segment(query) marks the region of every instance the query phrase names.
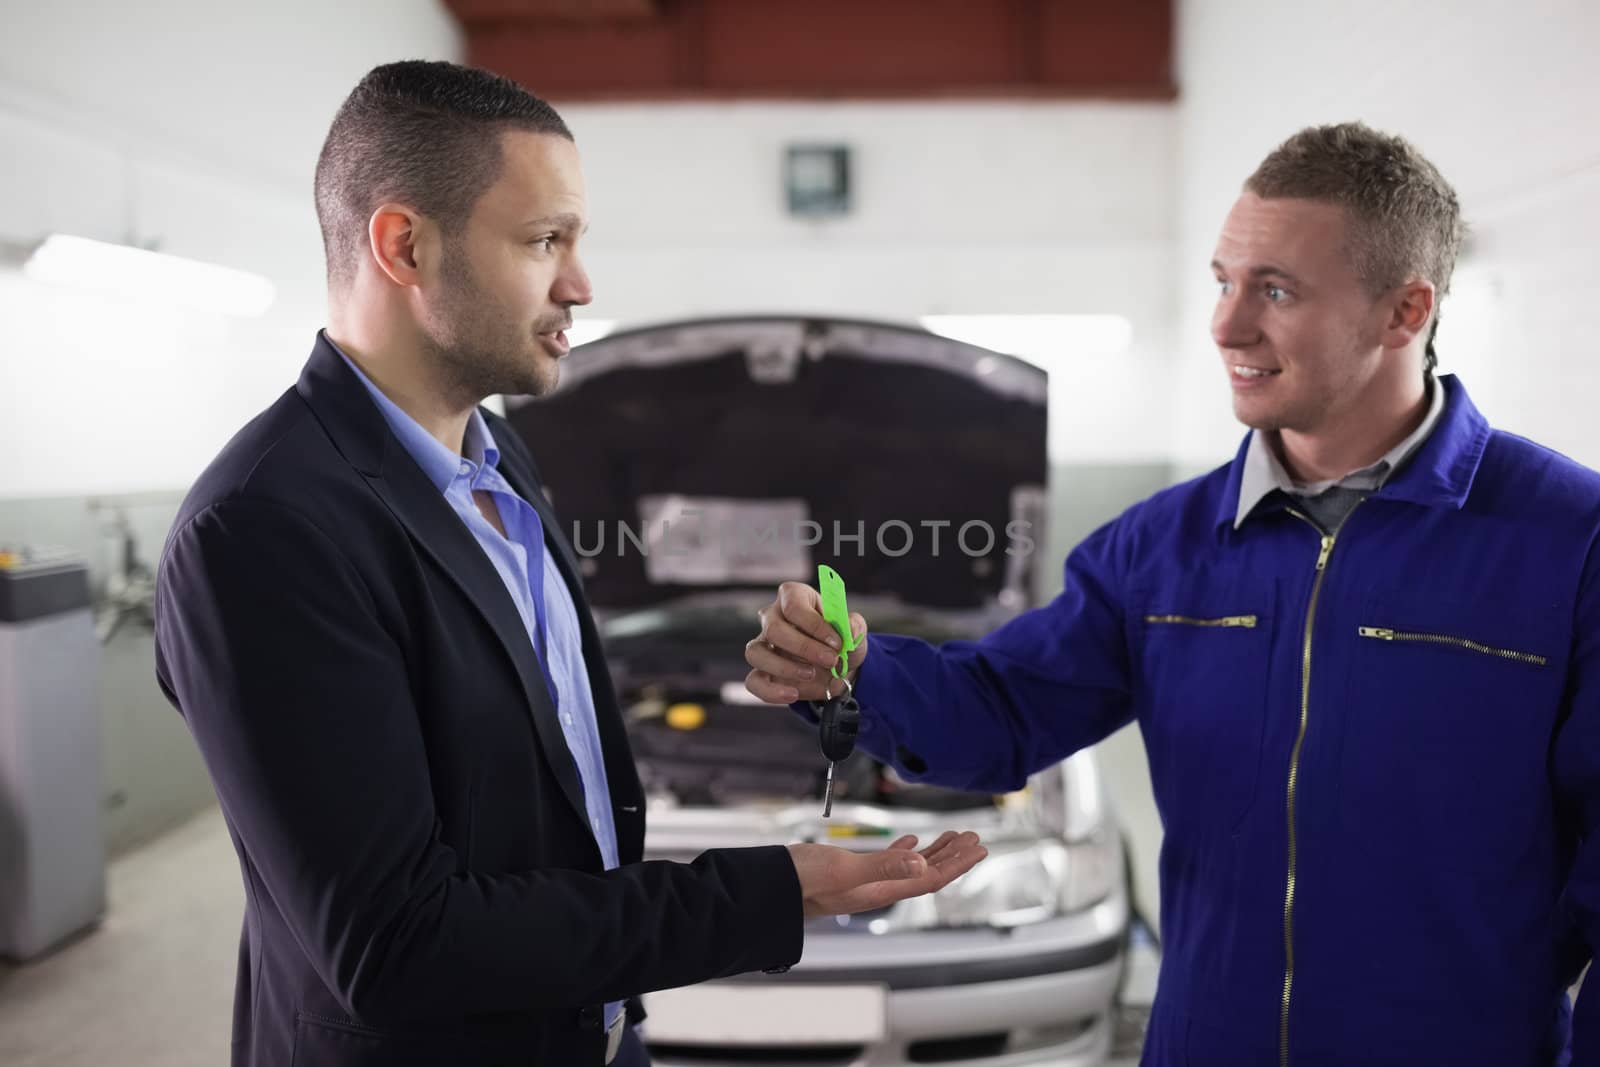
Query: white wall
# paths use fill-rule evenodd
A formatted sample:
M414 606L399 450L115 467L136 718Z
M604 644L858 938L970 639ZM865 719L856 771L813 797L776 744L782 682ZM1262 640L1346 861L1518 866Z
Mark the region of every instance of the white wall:
M359 77L377 63L405 56L451 58L460 54L460 37L435 0L398 0L325 6L302 0L255 5L184 0L158 5L0 0L0 244L33 242L53 230L109 240L158 240L165 250L266 274L278 286L278 304L260 320L168 311L33 283L18 272L16 260L0 262L0 542L68 546L85 553L97 585L105 580L104 522L111 513L85 508L87 493L124 506L135 526L142 560L153 563L181 492L235 429L291 383L325 314L320 242L311 195L314 161L332 114ZM131 621L106 645L102 662L104 830L111 849L135 845L212 801L214 795L188 732L155 685L150 633ZM117 494L164 489L173 493L126 497Z
M1173 107L1167 104L938 102L934 103L751 103L563 107L585 161L592 219L587 260L598 292L591 316L635 322L737 311L826 312L905 321L930 313L1115 313L1133 322L1133 350L1116 357L1065 356L1052 364L1052 455L1059 463L1163 459L1171 452L1164 419L1147 419L1167 396L1163 365L1174 308L1169 296L1173 268ZM781 168L784 146L792 142L842 143L853 147L855 211L835 221L790 218L784 206Z
M151 6L91 0L49 4L0 1L0 243L28 244L54 230L107 240L157 241L163 250L264 273L278 286L278 301L266 316L253 320L163 311L37 284L19 275L15 258L0 264L0 468L0 498L185 487L233 431L292 381L325 314L321 249L310 192L316 155L334 111L356 81L374 64L398 58L458 58L460 34L437 0L371 0L333 5L291 0L268 5L180 0Z
M266 273L279 287L276 306L259 321L165 312L35 284L0 262L0 351L7 387L0 396L0 454L36 460L0 466L0 498L183 487L233 430L290 382L324 313L320 247L309 193L315 156L336 104L371 64L405 56L457 57L460 35L436 2L219 6L195 0L145 9L88 0L48 6L3 0L5 33L0 35L0 243L29 244L50 231L158 243L165 250ZM1153 461L1170 453L1166 420L1145 418L1170 389L1163 371L1174 308L1165 283L1173 273L1175 131L1171 104L941 103L913 104L780 104L563 107L585 156L594 218L589 262L601 298L589 314L633 323L723 312L806 310L905 320L929 313L1115 311L1134 322L1133 349L1115 357L1068 356L1052 367L1056 389L1051 452L1059 462ZM793 140L837 140L855 147L857 212L839 222L797 222L785 213L779 172L783 146ZM61 445L63 425L94 427L93 435ZM37 462L43 441L52 441L50 463Z
M1589 356L1600 319L1593 296L1600 288L1600 130L1593 113L1600 96L1600 6L1589 0L1540 0L1516 5L1493 0L1349 0L1336 4L1301 3L1267 9L1244 0L1191 0L1178 6L1179 109L1177 456L1187 466L1226 460L1242 433L1230 416L1227 389L1206 331L1215 291L1207 266L1218 228L1242 181L1277 143L1304 125L1356 119L1408 137L1456 187L1476 236L1444 304L1438 347L1442 370L1460 372L1476 403L1501 427L1535 437L1590 464L1600 464L1600 429L1591 412L1600 392L1600 364Z

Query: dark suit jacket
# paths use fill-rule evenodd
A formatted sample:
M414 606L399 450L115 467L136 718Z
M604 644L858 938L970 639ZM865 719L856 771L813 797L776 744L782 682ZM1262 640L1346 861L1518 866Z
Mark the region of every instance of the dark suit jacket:
M600 1065L603 1002L798 960L803 916L797 876L784 848L710 851L691 864L641 863L645 803L573 556L542 493L531 457L504 421L487 414L506 478L539 512L560 569L578 605L623 866L607 874L585 816L579 780L528 635L498 574L464 525L393 435L359 380L320 337L299 382L227 445L190 492L162 554L157 595L157 676L197 739L240 859L246 898L235 1002L233 1062L238 1067L366 1067L370 1065Z

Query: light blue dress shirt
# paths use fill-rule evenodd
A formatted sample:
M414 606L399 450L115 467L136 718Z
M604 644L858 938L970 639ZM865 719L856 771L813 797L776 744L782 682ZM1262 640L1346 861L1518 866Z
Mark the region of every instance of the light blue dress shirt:
M539 515L498 473L499 452L480 412L472 411L459 456L433 437L402 409L387 397L330 338L330 342L369 392L392 432L471 532L499 574L542 661L567 744L579 771L588 818L607 871L619 866L617 838L591 689L588 679L575 603L546 545ZM482 516L472 495L475 490L487 492L493 499L506 532L504 537ZM606 1020L609 1027L621 1004L606 1005Z

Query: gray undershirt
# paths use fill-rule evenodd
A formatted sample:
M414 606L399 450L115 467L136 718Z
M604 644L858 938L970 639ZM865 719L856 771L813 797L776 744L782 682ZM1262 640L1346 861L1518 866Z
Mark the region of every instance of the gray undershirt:
M1355 507L1369 495L1383 486L1424 444L1441 418L1445 407L1445 390L1435 379L1428 382L1429 408L1421 424L1409 435L1375 463L1337 479L1307 484L1296 483L1289 475L1278 458L1268 433L1253 430L1244 463L1235 527L1239 527L1263 499L1275 492L1283 492L1328 534L1335 534Z

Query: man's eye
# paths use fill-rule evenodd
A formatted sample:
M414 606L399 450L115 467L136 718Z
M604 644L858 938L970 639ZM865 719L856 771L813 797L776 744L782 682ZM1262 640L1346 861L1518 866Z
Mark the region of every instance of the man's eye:
M554 235L546 235L535 239L532 243L542 251L547 252L553 251L555 240Z
M1263 291L1269 301L1276 303L1287 297L1287 293L1282 288L1274 285L1267 285Z

